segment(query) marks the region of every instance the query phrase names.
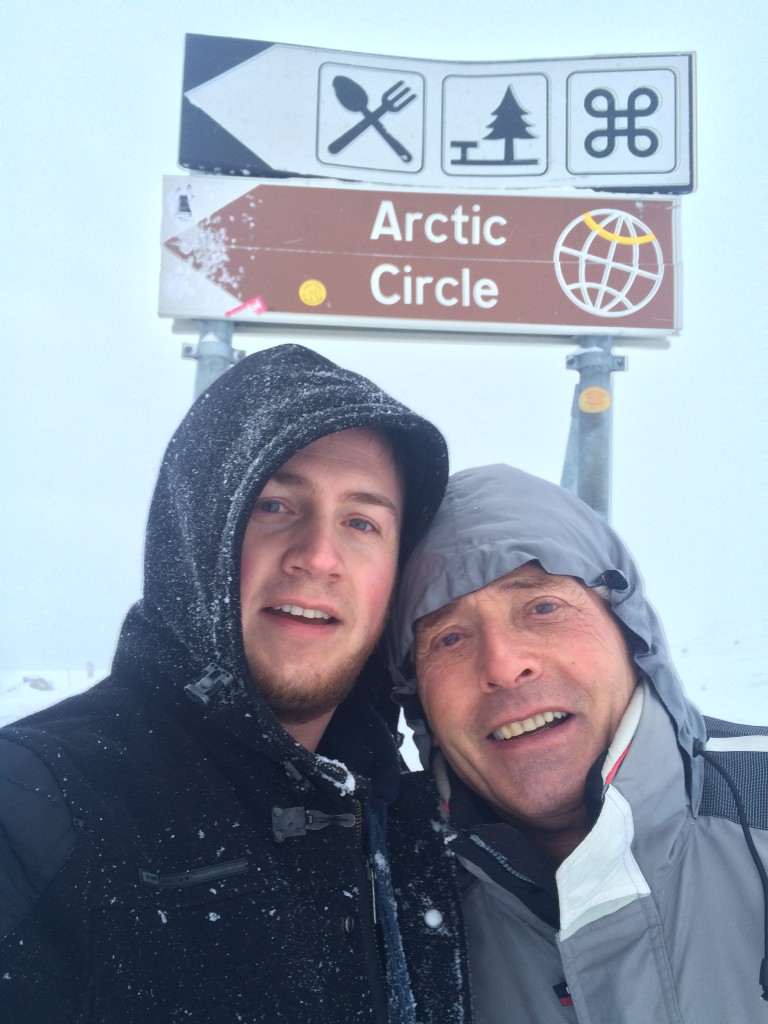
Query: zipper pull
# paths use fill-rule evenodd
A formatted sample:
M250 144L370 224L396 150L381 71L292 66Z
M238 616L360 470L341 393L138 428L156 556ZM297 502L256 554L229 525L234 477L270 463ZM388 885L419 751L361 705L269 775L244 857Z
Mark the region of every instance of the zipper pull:
M368 871L371 897L372 915L374 925L378 924L377 913L376 886L376 877L371 857L369 856L366 862Z

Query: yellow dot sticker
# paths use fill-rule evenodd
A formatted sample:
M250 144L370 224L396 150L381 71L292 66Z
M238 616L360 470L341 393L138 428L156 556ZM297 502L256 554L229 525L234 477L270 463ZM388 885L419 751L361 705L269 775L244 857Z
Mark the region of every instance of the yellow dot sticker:
M595 386L584 389L580 394L578 402L579 408L582 412L589 413L598 413L606 411L611 406L611 397L608 391L602 387Z
M310 306L317 306L323 303L327 296L327 291L322 282L314 279L307 279L299 286L299 297L303 304Z

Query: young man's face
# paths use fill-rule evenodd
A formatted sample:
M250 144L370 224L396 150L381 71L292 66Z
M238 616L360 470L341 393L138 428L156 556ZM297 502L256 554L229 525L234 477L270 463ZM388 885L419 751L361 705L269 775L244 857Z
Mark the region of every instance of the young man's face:
M635 669L618 625L602 599L572 577L550 575L531 563L419 620L416 630L416 665L419 693L436 742L460 777L503 816L528 831L547 831L579 826L585 819L584 786L586 775L598 756L609 746L635 687Z
M310 722L333 710L345 698L382 632L396 573L404 494L388 441L371 429L350 429L323 437L297 452L271 478L255 503L244 537L241 558L241 616L244 644L251 672L278 720L284 724Z

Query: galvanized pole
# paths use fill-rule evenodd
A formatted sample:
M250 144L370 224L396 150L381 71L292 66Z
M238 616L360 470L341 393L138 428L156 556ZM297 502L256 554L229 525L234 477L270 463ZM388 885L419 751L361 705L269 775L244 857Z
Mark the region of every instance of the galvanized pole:
M199 321L199 340L197 346L191 343L183 343L181 356L197 360L194 397L197 398L212 383L234 364L244 357L245 352L241 350L233 350L232 343L234 325L231 321L215 320Z
M569 434L561 481L562 485L575 493L608 521L610 510L611 473L612 372L627 369L627 358L612 354L612 337L601 335L578 337L579 351L566 357L566 368L579 371L579 381L575 387Z

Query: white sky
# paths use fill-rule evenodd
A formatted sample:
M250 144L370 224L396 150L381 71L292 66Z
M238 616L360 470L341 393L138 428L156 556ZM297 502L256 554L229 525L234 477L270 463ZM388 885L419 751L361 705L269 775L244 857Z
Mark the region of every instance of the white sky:
M230 0L217 8L208 1L4 0L0 3L0 208L4 256L2 277L4 394L0 409L4 495L1 509L3 602L0 668L39 669L108 665L123 615L140 591L145 514L162 450L193 396L194 363L180 360L181 340L157 314L162 174L180 173L176 165L185 31L364 52L452 60L500 60L696 50L698 57L698 191L682 198L683 333L665 350L616 345L631 357L629 373L615 375L613 521L637 557L674 647L716 639L714 671L737 687L739 662L729 654L730 641L752 644L751 661L766 664L766 505L768 453L766 447L765 164L764 94L766 38L761 3L649 0L641 4L512 0L375 2ZM563 365L574 344L532 344L479 339L470 343L347 339L339 343L301 333L298 340L367 375L438 424L448 437L454 468L503 460L556 481L560 475L576 375ZM238 348L276 343L248 335Z

